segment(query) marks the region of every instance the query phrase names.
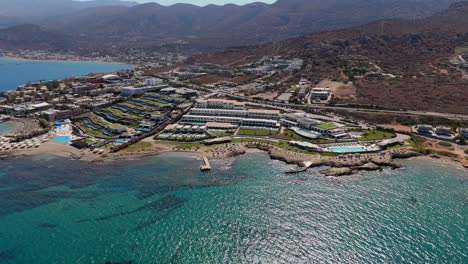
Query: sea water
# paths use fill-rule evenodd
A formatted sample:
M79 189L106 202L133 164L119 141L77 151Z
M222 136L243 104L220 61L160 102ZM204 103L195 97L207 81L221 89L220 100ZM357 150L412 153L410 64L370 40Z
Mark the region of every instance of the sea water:
M14 131L16 128L16 127L15 123L11 122L1 122L0 125L0 136L5 135L9 133Z
M98 164L70 160L54 156L37 156L0 161L0 263L133 263L379 263L466 263L468 251L466 246L468 197L468 174L466 170L436 163L417 161L405 161L403 169L364 173L352 177L330 178L321 176L316 169L296 175L284 174L290 168L282 162L270 160L267 155L255 153L230 160L212 161L213 171L206 173L199 172L201 161L191 157L164 155L140 160Z
M14 89L20 85L30 82L45 80L54 80L63 79L69 77L76 77L90 73L97 72L110 72L129 68L130 66L125 64L115 63L87 62L57 61L49 61L29 60L6 58L0 57L0 91L5 91Z

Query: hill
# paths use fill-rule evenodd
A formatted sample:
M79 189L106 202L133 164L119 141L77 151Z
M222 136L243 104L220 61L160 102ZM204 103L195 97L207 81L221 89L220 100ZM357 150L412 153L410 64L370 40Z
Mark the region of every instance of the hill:
M49 50L66 51L76 46L72 36L44 29L36 25L25 24L5 29L0 29L0 49L28 49Z
M385 20L349 29L324 32L258 46L228 49L223 52L194 56L190 61L194 63L205 62L224 64L237 64L255 60L265 56L279 55L286 57L298 57L305 60L305 65L301 71L295 74L293 82L305 77L315 83L327 79L345 82L353 81L356 88L356 99L337 99L337 103L347 103L373 105L396 108L457 113L468 113L468 80L466 72L448 63L453 56L457 47L468 47L468 2L459 2L451 5L449 9L440 12L429 17L412 20ZM377 65L381 72L392 74L397 78L372 77L368 74L369 65Z
M131 2L115 0L98 0L88 1L66 0L0 0L0 16L14 17L24 22L37 22L48 17L69 14L88 8L92 8L102 6L132 6L137 4L135 2Z

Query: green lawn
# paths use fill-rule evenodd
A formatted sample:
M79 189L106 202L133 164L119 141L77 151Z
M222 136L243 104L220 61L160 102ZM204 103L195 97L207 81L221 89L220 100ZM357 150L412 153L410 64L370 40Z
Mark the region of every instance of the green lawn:
M105 110L110 112L116 116L118 116L118 117L132 120L141 121L143 118L139 116L134 115L122 112L122 111L117 109L111 108L106 108Z
M91 145L97 142L95 140L90 138L86 138L85 140L84 138L84 142L89 145Z
M138 98L133 100L136 101L142 102L155 107L157 108L160 107L168 106L168 104L165 104L150 100L142 98Z
M129 103L119 103L119 105L125 106L132 109L135 109L143 111L153 111L153 109L147 107L139 106L141 105L136 105Z
M157 111L154 111L149 113L151 116L161 116L161 112Z
M94 130L85 125L82 121L79 121L75 123L79 128L87 134L96 137L106 139L117 138L115 137L111 137L100 132L101 131Z
M296 152L301 153L312 154L315 152L312 152L306 151L290 145L286 142L280 141L281 142L272 141L267 139L263 139L243 138L238 138L232 140L232 143L250 143L248 142L255 143L266 143L270 144L279 148L285 149Z
M104 127L109 127L114 129L118 129L125 128L125 127L118 124L113 123L109 122L103 118L93 113L92 113L88 115L88 118L94 123L100 125Z
M336 127L338 126L333 123L322 123L322 124L315 126L321 129L323 129L328 130L338 128Z
M291 141L300 141L314 143L329 143L334 142L333 140L323 139L310 139L297 134L292 130L286 129L280 134L272 136L274 138L286 140Z
M276 135L277 133L277 131L268 130L256 129L240 128L238 131L237 135L256 136L263 136Z
M359 139L361 141L380 140L384 139L388 139L396 137L396 135L395 133L377 130L362 130L363 134Z
M216 137L224 137L233 135L233 133L231 132L218 131L214 132L210 132L208 133Z

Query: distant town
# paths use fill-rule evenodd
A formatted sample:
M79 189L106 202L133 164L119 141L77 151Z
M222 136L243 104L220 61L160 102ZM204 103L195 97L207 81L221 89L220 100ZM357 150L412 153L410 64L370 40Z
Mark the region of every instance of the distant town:
M414 124L405 128L376 125L369 121L351 117L330 110L335 96L342 96L351 88L348 84L330 80L315 84L304 78L291 85L291 80L275 78L283 74L298 71L304 65L301 59L287 59L279 57L265 57L253 63L230 67L211 64L178 64L183 58L176 56L166 56L156 64L141 66L145 62L140 61L135 68L111 73L91 74L76 78L29 83L2 94L4 101L0 104L1 122L14 122L18 128L1 139L0 150L3 156L49 152L68 155L74 158L96 160L130 158L170 151L195 153L203 157L202 170L210 170L209 159L213 159L240 155L253 148L267 151L273 157L298 166L289 173L301 171L314 166L330 166L323 174L335 176L351 174L361 170L378 170L385 166L398 167L394 159L424 155L449 159L468 166L467 150L464 145L468 136L468 128ZM379 66L360 56L341 57L351 78L391 79L400 77L382 71ZM29 55L28 58L44 58L44 54ZM280 91L274 87L286 85L290 88ZM54 59L68 59L59 56Z

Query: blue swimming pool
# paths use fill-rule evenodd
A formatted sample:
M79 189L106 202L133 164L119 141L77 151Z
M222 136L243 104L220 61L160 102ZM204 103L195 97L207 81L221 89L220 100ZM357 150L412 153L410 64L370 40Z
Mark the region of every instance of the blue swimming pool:
M70 137L68 136L58 136L54 138L54 141L60 143L70 143L72 141Z
M346 146L342 147L329 147L329 149L331 152L338 153L351 153L362 152L366 152L366 149L362 146Z
M128 141L124 139L116 139L115 142L118 143L125 143Z
M69 122L60 121L56 121L55 124L55 128L59 128L66 124L69 124Z

